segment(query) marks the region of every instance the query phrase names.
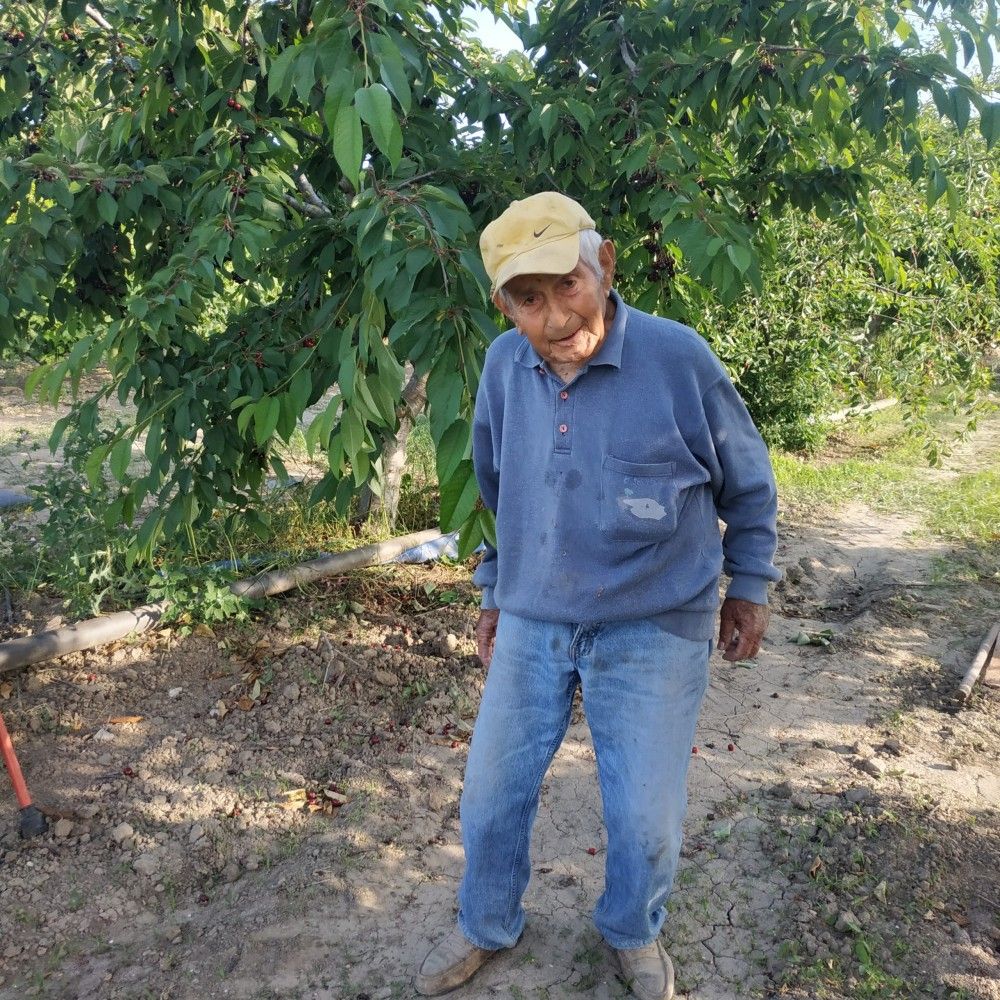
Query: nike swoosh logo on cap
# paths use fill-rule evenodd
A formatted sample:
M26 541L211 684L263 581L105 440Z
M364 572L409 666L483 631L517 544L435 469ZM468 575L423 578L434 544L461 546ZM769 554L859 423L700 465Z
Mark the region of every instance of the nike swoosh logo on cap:
M540 238L544 234L549 227L550 229L551 223L541 230L533 233L534 238Z

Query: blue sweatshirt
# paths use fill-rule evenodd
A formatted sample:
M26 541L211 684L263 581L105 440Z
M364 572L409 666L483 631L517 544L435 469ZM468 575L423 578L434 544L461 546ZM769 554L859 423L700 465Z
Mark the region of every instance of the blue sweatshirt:
M476 402L472 454L483 501L496 515L497 547L488 549L473 578L483 588L483 606L534 619L587 624L654 617L665 630L694 641L713 638L720 570L732 576L726 595L766 604L768 582L781 578L772 561L776 547L776 492L767 450L727 374L704 340L688 327L626 307L615 291L616 316L597 354L567 385L551 372L527 340L514 329L499 336L488 349ZM727 524L724 536L719 531L719 517Z

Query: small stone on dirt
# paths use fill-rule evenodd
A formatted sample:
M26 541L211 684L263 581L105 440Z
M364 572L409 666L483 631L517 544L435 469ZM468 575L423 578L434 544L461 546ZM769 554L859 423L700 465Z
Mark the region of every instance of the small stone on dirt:
M159 861L154 855L146 853L139 856L133 863L133 869L139 874L152 878L159 872Z
M856 758L853 762L854 766L860 770L874 777L880 777L884 774L886 767L883 763L874 758Z
M866 802L871 798L873 793L872 789L866 786L858 786L846 790L843 797L849 802L853 804L860 804Z
M300 697L300 689L298 684L293 682L286 685L282 690L282 697L286 700L292 702L298 701Z
M178 699L183 692L183 687L178 686L169 689L167 693L169 698L173 700Z
M62 818L55 823L53 830L55 837L60 838L66 838L73 832L73 822L65 818Z
M112 839L117 843L121 844L134 836L134 829L128 822L122 822L113 828L112 833Z
M376 670L374 673L374 679L380 684L384 686L396 686L400 681L396 675L384 670Z
M458 640L456 635L452 633L446 633L440 640L438 644L439 655L446 658L451 656L457 651L458 645Z

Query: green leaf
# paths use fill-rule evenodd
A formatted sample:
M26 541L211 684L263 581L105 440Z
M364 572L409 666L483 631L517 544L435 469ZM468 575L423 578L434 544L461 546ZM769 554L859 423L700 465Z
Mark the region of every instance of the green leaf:
M290 45L283 50L272 62L268 76L268 91L271 98L279 97L285 103L283 95L287 95L290 84L290 70L299 50L298 46Z
M478 495L478 488L471 460L464 460L459 463L451 477L440 486L440 524L442 531L446 532L458 529L473 511Z
M296 374L290 383L289 394L296 413L301 414L306 408L312 392L312 377L310 371L303 367Z
M84 463L84 470L90 484L93 489L98 489L101 481L101 469L109 451L109 446L103 445L94 449L87 457Z
M112 446L110 453L110 465L111 471L117 481L123 484L126 480L128 467L132 456L132 442L128 439L121 439Z
M114 198L109 192L105 190L100 193L97 200L97 209L100 216L106 224L111 225L115 222L117 215L117 204Z
M980 114L980 129L988 149L992 149L1000 137L1000 103L992 103L984 106Z
M750 250L746 246L737 244L729 244L727 247L727 255L731 261L741 274L745 273L751 265L752 259L752 255Z
M362 120L369 126L373 138L377 146L388 157L394 169L398 163L401 153L401 135L398 122L392 110L391 98L386 88L381 84L377 83L358 89L355 94L355 104ZM400 141L395 138L398 132Z
M485 542L495 548L497 544L495 522L495 516L493 512L487 509L484 509L479 512Z
M385 35L375 34L369 36L379 64L379 70L383 82L396 98L404 114L408 114L411 107L412 96L404 65L399 50Z
M336 119L342 108L350 104L354 89L354 74L346 68L339 68L329 79L324 94L323 116L330 136L334 134Z
M51 215L42 213L33 215L30 221L30 227L44 237L48 236L53 224L53 219Z
M23 392L26 399L30 399L34 397L37 388L40 381L49 372L49 366L45 365L39 365L31 371L26 379Z
M339 428L348 460L355 464L358 456L364 446L365 428L363 419L356 407L352 405L343 409L341 423Z
M932 207L942 195L946 193L948 185L947 176L939 169L935 168L931 172L927 188L926 201L928 208Z
M464 523L460 531L458 542L458 559L463 560L467 559L484 540L482 520L480 516L483 512L479 511L473 513Z
M341 107L336 117L333 133L333 150L337 163L344 175L351 183L355 189L359 189L359 176L363 154L361 118L358 110L354 105Z
M241 435L245 434L248 426L255 413L255 406L245 406L237 416L237 430Z
M310 100L311 91L315 82L315 73L316 51L313 45L301 52L296 62L294 77L294 88L301 101L308 107Z
M254 421L255 439L258 446L263 446L269 439L274 432L280 415L280 400L275 396L269 396L258 402L253 408L254 412Z
M470 428L467 421L459 419L455 421L444 431L438 444L436 457L438 478L440 482L447 481L466 455L470 439Z
M970 99L968 94L960 87L954 87L951 93L952 108L951 116L959 132L963 132L967 126L970 118Z
M165 169L160 164L149 164L143 169L146 176L160 185L165 185L169 184L169 179ZM212 129L205 133L210 136L215 133ZM197 150L197 141L196 143L196 152Z
M549 104L544 107L539 116L539 122L544 140L548 142L554 127L558 120L559 116L559 107L553 104Z

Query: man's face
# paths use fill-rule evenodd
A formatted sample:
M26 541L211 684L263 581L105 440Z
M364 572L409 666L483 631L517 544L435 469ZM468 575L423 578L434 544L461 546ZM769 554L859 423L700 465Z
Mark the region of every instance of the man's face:
M497 293L493 301L529 341L541 358L550 365L577 368L589 361L603 345L612 312L608 296L613 280L615 260L614 245L606 240L598 252L603 274L599 278L589 267L581 262L566 275L524 275L513 278L504 285L508 298L507 302Z

